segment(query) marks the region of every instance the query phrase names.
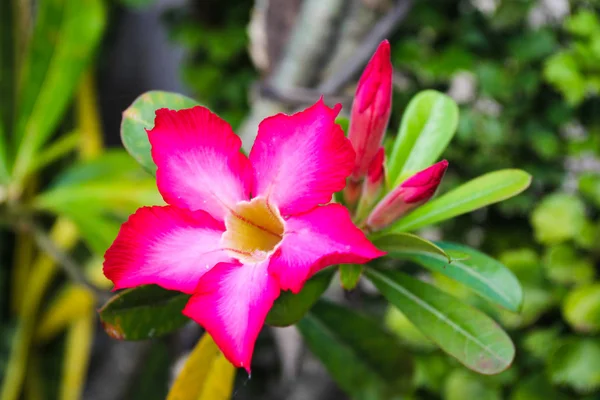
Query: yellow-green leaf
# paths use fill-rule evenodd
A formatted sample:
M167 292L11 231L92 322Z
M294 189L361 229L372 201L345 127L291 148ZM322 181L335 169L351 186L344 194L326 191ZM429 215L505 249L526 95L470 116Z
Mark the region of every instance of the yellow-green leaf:
M210 336L206 333L198 343L188 358L182 370L173 385L168 395L167 400L229 400L232 392L235 372L234 366L227 361Z

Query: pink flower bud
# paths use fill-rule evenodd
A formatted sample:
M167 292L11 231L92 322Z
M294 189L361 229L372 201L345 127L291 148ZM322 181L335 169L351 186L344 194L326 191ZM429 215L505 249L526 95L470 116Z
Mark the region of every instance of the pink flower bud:
M390 57L390 46L388 40L383 40L366 67L359 81L352 107L350 123L348 136L356 153L355 167L350 178L358 182L367 174L368 169L380 146L390 117L392 94L392 67Z
M443 177L448 166L448 162L443 160L415 174L407 179L384 197L370 214L367 220L367 225L371 231L381 230L404 215L425 203L433 196Z

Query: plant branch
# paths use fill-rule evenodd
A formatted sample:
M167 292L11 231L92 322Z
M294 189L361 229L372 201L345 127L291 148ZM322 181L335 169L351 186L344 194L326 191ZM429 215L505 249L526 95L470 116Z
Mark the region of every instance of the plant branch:
M349 82L353 79L364 66L370 58L380 42L388 36L407 15L412 5L412 0L398 0L394 6L374 27L364 40L352 57L344 64L344 68L331 75L326 81L319 85L317 91L324 94L330 94L337 93Z
M101 302L108 299L108 294L104 291L98 288L89 282L82 273L81 269L75 261L66 253L56 246L50 237L34 222L28 222L26 228L32 233L34 240L40 249L42 250L61 267L67 276L74 282L88 289L96 296L97 300Z

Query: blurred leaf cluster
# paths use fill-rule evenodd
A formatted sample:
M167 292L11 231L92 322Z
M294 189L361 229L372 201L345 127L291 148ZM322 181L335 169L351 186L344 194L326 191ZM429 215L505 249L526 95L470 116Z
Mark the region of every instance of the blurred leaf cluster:
M538 25L530 20L540 1L500 1L494 10L478 10L475 3L437 1L437 6L417 4L395 38L394 65L402 75L398 114L412 93L423 88L437 87L448 92L462 105L457 137L447 152L455 183L492 168L521 166L534 176L533 190L489 209L487 213L458 218L442 227L442 234L455 240L460 237L494 255L512 270L523 285L524 302L520 315L493 309L461 286L436 273L431 278L447 291L488 312L507 328L518 345L514 367L497 377L482 379L431 350L431 346L399 312L389 310L387 324L409 345L423 354L417 361L416 385L424 395L439 395L446 399L465 398L551 399L594 398L600 393L600 204L600 98L598 94L598 6L590 2L570 2L570 15Z
M164 17L170 29L171 39L186 48L188 58L181 71L183 80L201 104L207 105L235 127L242 121L248 110L248 90L252 81L256 79L256 73L248 55L248 46L247 25L254 0L244 0L233 2L224 7L220 0L210 0L199 2L193 2L190 7L173 9Z
M0 6L0 224L1 261L0 271L0 399L78 399L83 394L97 329L96 307L107 295L110 284L102 274L102 255L112 241L125 218L142 204L153 204L161 201L152 179L122 150L104 151L103 134L97 105L95 65L107 24L108 6L103 0L49 0L36 2L22 1L3 1Z

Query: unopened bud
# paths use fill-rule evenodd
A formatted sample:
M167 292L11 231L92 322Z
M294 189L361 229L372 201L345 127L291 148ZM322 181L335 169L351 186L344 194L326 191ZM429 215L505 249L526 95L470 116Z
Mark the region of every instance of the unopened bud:
M384 197L376 206L367 219L367 225L370 230L375 231L380 230L392 223L416 208L427 202L435 193L443 177L448 166L448 162L443 160L415 174L407 179Z
M352 107L348 137L352 144L356 153L355 166L351 176L352 180L359 181L367 175L368 169L380 146L390 117L392 96L392 67L390 57L390 46L388 40L383 40L366 67L359 81Z

